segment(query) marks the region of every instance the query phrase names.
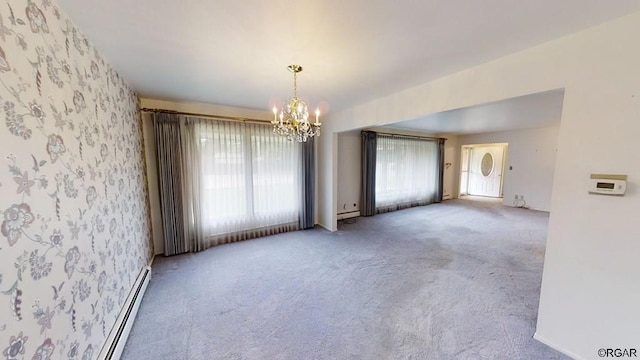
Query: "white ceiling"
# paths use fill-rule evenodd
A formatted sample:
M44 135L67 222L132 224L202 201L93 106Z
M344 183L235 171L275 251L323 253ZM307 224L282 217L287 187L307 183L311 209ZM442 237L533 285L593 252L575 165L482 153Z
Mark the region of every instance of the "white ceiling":
M394 123L384 127L403 129L434 134L472 134L556 126L560 124L564 94L564 90L556 90L509 99L491 103L433 114L421 118Z
M632 12L640 11L640 0L545 0L525 1L503 0L231 0L108 0L58 0L62 8L93 43L141 96L172 100L195 101L249 108L266 109L292 95L292 77L285 67L292 63L302 64L305 70L299 76L299 95L312 105L320 104L322 112L340 109L428 81Z

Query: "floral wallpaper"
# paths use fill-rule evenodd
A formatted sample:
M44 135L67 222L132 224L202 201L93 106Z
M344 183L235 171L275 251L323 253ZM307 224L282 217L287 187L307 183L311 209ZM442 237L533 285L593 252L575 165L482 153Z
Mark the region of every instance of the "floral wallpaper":
M0 359L96 359L140 270L152 257L140 121L136 96L121 77L111 68L74 25L51 0L1 0L0 6L0 176Z

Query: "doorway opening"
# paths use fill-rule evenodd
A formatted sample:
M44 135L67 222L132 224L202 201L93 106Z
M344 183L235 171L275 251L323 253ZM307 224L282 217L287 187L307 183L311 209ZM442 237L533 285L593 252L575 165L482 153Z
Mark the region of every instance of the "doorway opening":
M506 143L493 143L491 144L483 144L463 145L461 153L460 186L460 195L480 196L484 197L499 198L503 198L503 175L505 168L505 162L508 144Z

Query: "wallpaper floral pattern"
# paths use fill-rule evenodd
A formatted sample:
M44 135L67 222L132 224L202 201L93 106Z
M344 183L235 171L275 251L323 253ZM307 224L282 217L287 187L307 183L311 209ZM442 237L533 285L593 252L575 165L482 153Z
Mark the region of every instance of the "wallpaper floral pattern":
M151 258L150 237L140 123L136 96L123 80L101 57L52 0L4 0L0 5L0 174L0 359L93 359L97 357L139 271Z

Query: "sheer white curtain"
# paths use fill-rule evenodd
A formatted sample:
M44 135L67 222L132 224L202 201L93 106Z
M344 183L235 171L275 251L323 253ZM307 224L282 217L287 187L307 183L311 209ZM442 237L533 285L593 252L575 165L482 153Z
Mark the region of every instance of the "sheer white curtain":
M188 123L195 139L198 165L192 168L199 168L199 181L195 186L199 187L199 204L195 205L193 221L201 228L204 247L270 234L298 229L302 204L301 197L301 149L297 143L288 141L283 137L273 134L270 126L266 125L190 118Z
M438 186L438 141L427 139L392 136L379 134L377 138L375 181L375 196L376 212L382 212L394 210L405 207L428 204L434 201Z

